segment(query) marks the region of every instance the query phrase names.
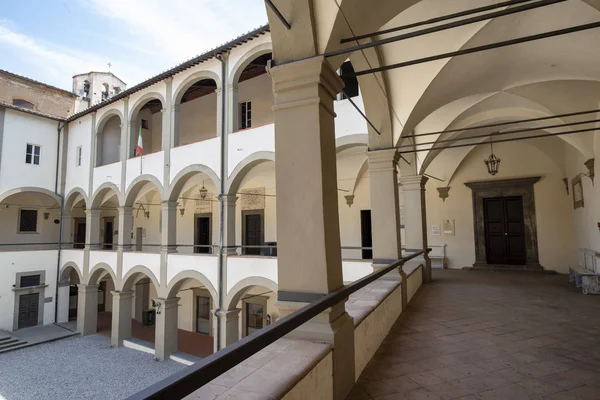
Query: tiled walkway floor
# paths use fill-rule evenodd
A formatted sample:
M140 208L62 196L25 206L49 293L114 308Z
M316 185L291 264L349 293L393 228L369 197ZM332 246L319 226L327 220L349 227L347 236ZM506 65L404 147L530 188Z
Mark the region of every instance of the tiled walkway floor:
M348 399L377 399L381 400L404 399L505 399L509 400L530 399L600 399L600 296L585 296L567 283L569 277L562 275L546 275L500 272L452 271L434 271L434 282L421 288L364 371Z

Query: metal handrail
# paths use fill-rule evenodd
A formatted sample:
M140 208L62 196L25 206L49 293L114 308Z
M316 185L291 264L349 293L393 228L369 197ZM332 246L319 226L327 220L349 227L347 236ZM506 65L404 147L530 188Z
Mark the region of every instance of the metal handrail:
M156 399L180 399L190 394L269 345L331 307L345 300L352 294L390 272L400 267L406 262L431 250L426 249L402 258L384 268L374 272L348 285L343 286L317 300L240 340L188 367L130 396L127 400Z

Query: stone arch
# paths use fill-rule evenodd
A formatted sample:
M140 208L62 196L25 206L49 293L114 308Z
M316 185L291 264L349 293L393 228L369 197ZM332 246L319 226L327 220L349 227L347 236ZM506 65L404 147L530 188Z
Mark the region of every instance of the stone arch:
M212 181L216 188L220 188L220 180L216 173L209 167L201 164L195 164L186 167L180 171L172 181L170 189L168 196L169 201L176 201L184 186L187 181L193 176L199 173L203 173L207 175Z
M55 193L49 190L43 188L35 187L22 187L9 190L0 195L0 203L1 203L10 196L21 193L37 193L45 195L53 199L59 204L61 203L61 197Z
M103 114L99 120L96 124L95 131L97 133L101 131L106 123L113 117L115 116L119 117L121 125L125 120L123 114L120 110L116 108L112 108Z
M245 53L240 58L233 67L229 76L229 82L235 86L238 82L240 77L245 68L255 59L265 54L272 53L272 46L271 42L268 42L257 45L250 49Z
M220 76L216 73L212 71L208 70L202 70L194 73L188 76L177 88L173 93L173 105L179 105L186 91L195 83L201 80L205 79L209 79L213 80L216 84L217 89L221 89L221 80Z
M212 299L215 304L218 300L218 295L216 290L214 286L206 276L198 271L192 270L186 270L179 273L172 278L169 283L164 293L167 298L172 298L178 293L181 286L187 279L194 279L198 281L203 285L204 285L211 295Z
M368 170L368 159L365 159L361 165L358 171L355 179L353 183L350 195L354 195L355 192L359 182L362 177Z
M228 188L226 192L230 195L234 195L236 194L243 179L252 168L265 162L271 161L275 162L275 153L270 151L260 151L255 153L254 153L239 162L231 174L228 180Z
M125 275L122 280L121 291L128 291L132 290L135 280L139 275L143 275L151 280L157 290L161 287L158 280L151 270L146 267L142 265L136 265L128 271Z
M166 103L163 95L157 92L149 92L140 97L130 109L129 116L129 120L131 121L133 116L137 115L141 109L147 102L151 100L155 100L155 99L160 101L163 108L165 107Z
M59 282L64 282L68 280L68 276L70 273L70 269L75 270L75 271L78 276L80 284L82 281L83 283L83 275L80 268L79 267L76 263L69 261L64 264L61 268L59 274Z
M368 147L368 134L353 134L351 135L344 136L336 139L336 153L338 154L342 151L354 147L363 146Z
M80 187L74 187L65 197L64 210L67 211L71 211L75 204L75 199L76 201L78 194L79 196L80 194L84 201L86 207L88 207L88 198L84 190Z
M237 283L230 289L225 302L226 306L226 310L232 310L242 298L248 289L254 286L261 286L271 290L275 293L277 293L278 287L277 283L267 278L258 276L251 276L241 280Z
M133 180L130 184L124 197L124 205L128 206L132 206L135 201L140 189L147 183L152 183L156 188L160 194L162 200L163 192L163 187L156 177L149 175L145 174L139 176Z
M117 277L112 269L107 263L102 262L95 265L89 272L88 277L87 284L92 285L98 284L99 280L103 275L103 272L107 273L111 276L116 288L118 284Z
M97 188L92 198L91 203L91 209L97 209L101 206L101 202L105 194L110 191L114 192L117 197L119 204L123 203L122 202L122 195L119 189L115 184L109 182L105 182Z

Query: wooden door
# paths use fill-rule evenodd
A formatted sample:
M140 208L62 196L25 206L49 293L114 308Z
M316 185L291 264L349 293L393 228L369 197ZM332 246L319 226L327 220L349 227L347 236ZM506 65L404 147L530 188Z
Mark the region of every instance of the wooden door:
M105 305L106 297L106 282L104 281L99 282L97 302L98 304L97 306L98 312L104 312L106 308L106 303Z
M211 301L210 297L202 296L196 296L196 332L204 334L210 335L210 317Z
M113 246L114 229L113 228L113 219L106 219L105 221L104 232L104 236L103 249L110 250L112 250Z
M484 209L487 263L492 264L501 264L524 265L526 261L526 252L524 230L524 222L522 197L504 197L484 199Z
M244 241L243 245L248 246L259 246L263 245L263 221L262 214L258 213L246 213L243 220L244 224ZM261 255L261 248L244 248L244 254L249 255Z
M361 247L372 247L372 235L371 214L371 210L360 210L361 230ZM362 259L373 259L373 254L372 250L362 249Z
M32 293L32 294L19 295L19 308L18 325L18 329L34 326L38 325L39 299L39 293Z
M85 219L81 219L80 221L79 219L75 221L75 232L74 239L73 248L79 249L83 249L85 247L86 233L86 223Z
M211 243L211 218L208 216L196 216L195 242L195 246L209 246ZM194 253L208 254L212 253L210 247L194 247Z

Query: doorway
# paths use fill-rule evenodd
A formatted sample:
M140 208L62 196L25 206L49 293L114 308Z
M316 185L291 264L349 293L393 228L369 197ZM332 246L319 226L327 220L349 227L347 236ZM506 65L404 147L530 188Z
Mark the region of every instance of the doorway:
M114 218L105 218L104 229L104 234L103 249L106 250L111 250L113 249L114 227Z
M483 198L485 233L485 237L487 260L488 264L526 265L526 250L524 228L523 197L519 196L511 196L509 197Z
M138 227L136 228L135 247L135 251L137 252L141 252L142 250L143 230L143 228L142 227Z
M264 325L265 314L263 305L254 303L247 302L245 303L246 313L245 336L249 335L258 330L263 329Z
M195 221L194 244L196 246L203 246L201 247L194 247L194 253L205 254L211 254L212 250L210 246L211 244L211 214L195 214Z
M371 214L371 210L360 210L361 232L361 247L372 247L372 235ZM373 253L372 249L362 249L362 259L373 259Z
M256 210L254 211L243 211L242 214L243 246L262 246L264 243L264 210ZM261 255L261 248L243 248L243 254L248 255Z
M98 289L97 304L98 302L97 308L98 312L103 312L106 310L106 306L105 302L106 298L106 281L102 281L100 282L99 283Z
M29 294L19 295L19 306L18 325L18 329L20 329L38 325L38 317L39 307L40 293L33 293Z
M86 220L83 218L75 219L75 228L73 244L73 248L78 249L82 249L85 247L86 233Z
M196 296L196 332L208 335L210 335L210 317L211 301L210 297L204 296Z

